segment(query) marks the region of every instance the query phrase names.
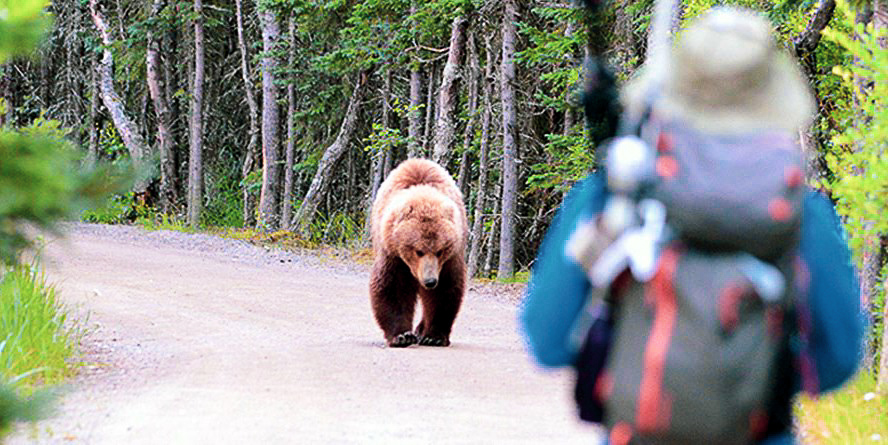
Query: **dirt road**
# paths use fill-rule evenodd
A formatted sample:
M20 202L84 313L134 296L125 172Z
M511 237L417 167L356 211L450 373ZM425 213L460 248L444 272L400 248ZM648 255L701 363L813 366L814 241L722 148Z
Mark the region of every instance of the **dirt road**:
M452 348L386 349L369 307L366 266L259 248L245 243L206 236L166 232L144 232L134 228L76 225L65 240L51 242L43 256L49 281L56 283L65 301L79 314L89 314L88 325L94 329L85 342L89 364L70 386L56 417L20 431L10 443L164 444L463 443L594 443L593 431L574 420L567 374L540 373L527 357L516 328L517 301L472 285L454 328Z

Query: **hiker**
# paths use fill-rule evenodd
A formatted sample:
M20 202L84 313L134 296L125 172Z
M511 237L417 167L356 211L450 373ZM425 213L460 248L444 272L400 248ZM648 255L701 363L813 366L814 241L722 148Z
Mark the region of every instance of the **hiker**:
M624 108L624 119L648 115L665 122L676 122L694 132L729 140L735 135L776 134L794 142L814 112L814 100L796 65L777 49L769 23L754 12L717 6L699 18L683 33L667 57L659 79L654 77L652 67L647 67L623 89L620 99ZM785 389L771 404L766 430L757 432L755 443L792 444L791 397L800 390L815 394L835 389L852 376L858 365L862 335L862 319L859 313L859 290L842 227L829 199L806 187L800 195L801 225L798 243L799 266L794 281L807 279L807 289L799 295L792 329L806 331L802 344L793 344L792 352L780 357L786 371L772 382L773 389ZM548 231L536 259L519 320L530 352L543 367L576 366L581 351L571 339L592 287L587 269L564 252L579 224L601 214L610 195L606 174L600 169L572 187ZM607 354L611 323L604 328L604 342L593 344L591 354ZM620 431L611 430L610 442L628 441L628 432ZM761 150L771 149L751 146L744 155L753 158L762 155ZM711 412L693 413L701 424L708 421Z

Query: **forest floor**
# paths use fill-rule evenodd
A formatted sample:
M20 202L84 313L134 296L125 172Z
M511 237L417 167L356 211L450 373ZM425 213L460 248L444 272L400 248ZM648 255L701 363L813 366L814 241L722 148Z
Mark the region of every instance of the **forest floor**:
M542 372L533 364L524 348L516 323L522 286L471 283L454 329L450 348L387 349L371 314L367 287L369 266L316 252L290 252L207 235L145 230L133 227L73 224L66 227L67 237L50 241L42 253L48 281L56 285L70 310L89 330L83 341L84 362L58 402L58 413L48 420L21 427L8 443L123 444L431 443L594 443L595 430L576 421L571 398L571 378L567 372Z

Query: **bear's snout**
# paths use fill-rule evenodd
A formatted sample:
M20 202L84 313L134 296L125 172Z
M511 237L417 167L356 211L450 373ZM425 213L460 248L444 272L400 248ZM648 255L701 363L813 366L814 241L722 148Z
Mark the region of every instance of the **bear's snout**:
M418 279L423 287L427 289L434 289L437 285L440 271L438 259L432 255L428 255L420 259L420 267Z

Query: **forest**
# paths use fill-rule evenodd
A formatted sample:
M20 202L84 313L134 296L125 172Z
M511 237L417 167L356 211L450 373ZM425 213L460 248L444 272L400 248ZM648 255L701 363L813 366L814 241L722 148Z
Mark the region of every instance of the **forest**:
M408 157L429 157L447 166L465 195L471 228L468 263L471 275L506 280L529 270L542 238L569 186L595 169L595 124L586 121L578 104L583 84L583 60L594 55L607 61L623 83L646 61L653 0L612 1L594 16L573 0L246 0L52 0L46 9L51 25L35 52L5 61L0 72L3 126L50 126L75 145L82 163L132 165L138 173L129 190L103 204L122 215L93 212L85 220L117 222L143 215L192 227L251 227L265 233L284 231L317 243L366 243L365 220L377 188L392 168ZM888 238L888 168L886 162L886 1L837 2L833 0L741 0L726 2L762 11L774 25L781 47L800 64L819 100L815 124L799 135L808 160L808 183L830 196L842 216L857 258L863 286L862 301L877 326L884 316ZM671 31L679 36L684 24L719 2L712 0L679 1Z

